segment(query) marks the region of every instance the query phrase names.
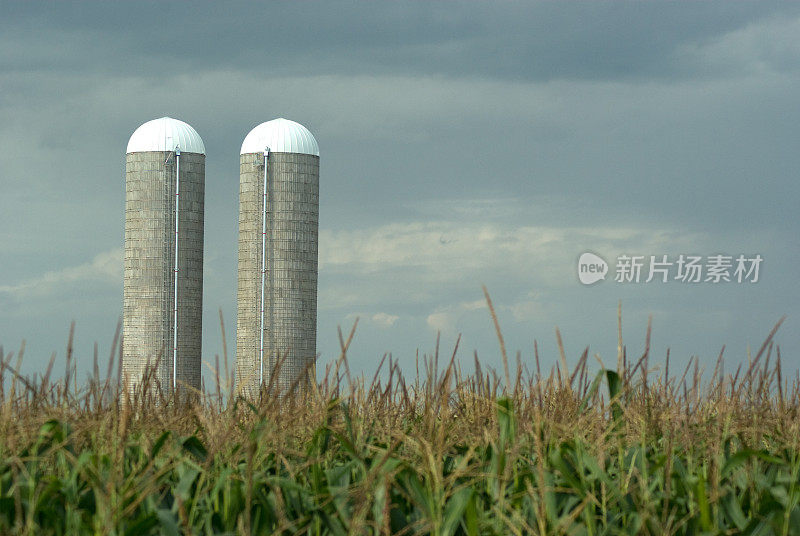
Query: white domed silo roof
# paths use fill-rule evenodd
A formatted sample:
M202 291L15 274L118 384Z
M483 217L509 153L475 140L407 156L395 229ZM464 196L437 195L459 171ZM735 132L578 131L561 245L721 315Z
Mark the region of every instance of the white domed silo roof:
M299 123L282 118L278 118L261 124L252 129L244 139L241 149L240 154L261 153L267 148L272 152L298 153L319 156L319 150L317 142L309 130Z
M205 154L204 144L198 133L189 125L182 121L168 117L163 117L145 123L138 127L130 137L126 153L156 151L173 151L177 145L182 152Z

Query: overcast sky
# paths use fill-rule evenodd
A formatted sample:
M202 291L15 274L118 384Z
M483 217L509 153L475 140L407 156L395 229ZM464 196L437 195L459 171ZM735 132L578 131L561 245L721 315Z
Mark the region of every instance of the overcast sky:
M81 371L89 371L94 342L106 357L121 312L125 147L132 132L145 121L168 115L192 124L207 148L203 360L223 352L218 311L223 310L231 359L235 352L238 188L238 152L244 136L257 124L281 116L310 128L320 146L320 250L318 346L320 369L338 357L337 328L361 319L350 355L352 368L370 377L386 351L412 372L416 354L431 354L438 334L448 357L460 332L458 357L469 371L475 350L485 364L500 367L498 343L480 286L485 284L492 296L508 347L532 367L534 338L547 368L556 361L555 327L560 328L571 364L587 346L607 364L616 363L616 307L622 301L624 337L632 354L641 354L648 315L653 317L653 366L670 350L673 361L684 365L693 354L711 369L724 343L727 371L746 361L781 316L789 315L778 336L785 368L800 369L799 204L800 134L800 4L764 2L410 3L274 2L270 3L0 2L0 342L7 354L26 340L25 373L41 372L54 351L61 371L70 321L76 321L76 351ZM757 281L684 283L673 278L645 283L650 255L674 261L681 255L762 257ZM578 257L589 250L609 263L607 279L586 287L578 279ZM614 281L619 255L645 256L641 283Z

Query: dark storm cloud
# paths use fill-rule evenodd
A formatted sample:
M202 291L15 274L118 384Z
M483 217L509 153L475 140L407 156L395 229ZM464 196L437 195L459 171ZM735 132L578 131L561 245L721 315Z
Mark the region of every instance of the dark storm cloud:
M191 3L131 2L52 3L47 6L25 2L6 5L0 28L4 50L0 64L4 71L46 70L169 73L186 73L201 70L238 70L282 76L318 74L384 74L468 76L521 80L691 77L703 73L705 67L684 59L680 48L701 46L726 33L757 21L800 12L800 4L708 2L697 3L669 2L612 3L604 2L490 3L451 2L438 4L395 2L294 2L260 3L227 2Z

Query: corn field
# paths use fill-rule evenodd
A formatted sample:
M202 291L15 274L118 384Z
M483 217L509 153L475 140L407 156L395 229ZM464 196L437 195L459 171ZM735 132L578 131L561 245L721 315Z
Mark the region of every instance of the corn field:
M686 369L671 373L668 359L652 369L649 348L632 360L621 340L616 368L594 367L586 351L570 369L559 340L558 365L546 374L540 371L538 350L532 372L518 361L511 367L498 329L504 371L483 371L476 355L474 373L463 375L455 354L424 356L418 376L406 380L395 360L385 357L373 379L351 377L346 358L352 336L341 337L342 357L326 370L322 380L279 397L267 386L255 402L232 396L226 363L222 372L217 359L215 386L191 397L171 398L156 385L146 384L130 395L119 391L111 356L106 380L100 380L96 352L93 378L78 386L69 350L65 378L50 381L53 363L42 377L26 378L18 374L21 352L0 355L0 534L50 535L73 534L303 534L557 535L800 534L800 381L782 375L780 350L772 341L777 325L756 354L732 374L723 374L722 355L710 377L693 360Z

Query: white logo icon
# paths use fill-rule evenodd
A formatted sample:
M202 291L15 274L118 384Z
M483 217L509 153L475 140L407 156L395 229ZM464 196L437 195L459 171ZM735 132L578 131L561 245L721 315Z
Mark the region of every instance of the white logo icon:
M590 285L605 278L608 271L608 265L604 259L590 252L586 252L580 255L578 262L578 276L581 283L585 285Z

